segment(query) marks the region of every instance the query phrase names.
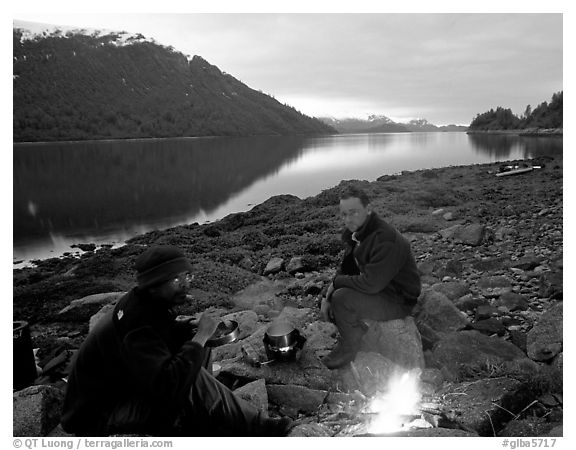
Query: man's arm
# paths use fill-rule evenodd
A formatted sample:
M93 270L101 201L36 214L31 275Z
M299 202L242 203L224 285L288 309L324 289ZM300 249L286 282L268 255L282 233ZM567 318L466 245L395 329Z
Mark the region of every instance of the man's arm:
M383 290L394 278L404 264L406 257L406 253L400 243L392 241L378 242L376 235L369 254L367 263L360 274L356 275L338 275L333 279L334 288L337 289L347 287L366 294L375 294Z

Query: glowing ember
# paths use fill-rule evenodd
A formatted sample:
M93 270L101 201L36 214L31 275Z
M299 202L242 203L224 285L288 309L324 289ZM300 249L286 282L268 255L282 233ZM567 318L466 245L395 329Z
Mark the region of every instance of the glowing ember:
M372 399L368 406L367 412L376 414L376 418L372 420L368 427L368 433L393 433L408 428L405 423L406 416L419 414L418 407L421 396L419 388L419 371L411 371L401 374L392 376L389 381L384 393Z

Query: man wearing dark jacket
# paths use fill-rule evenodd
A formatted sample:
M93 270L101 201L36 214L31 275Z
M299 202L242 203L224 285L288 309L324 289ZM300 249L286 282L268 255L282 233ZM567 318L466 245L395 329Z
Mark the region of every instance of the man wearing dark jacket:
M353 360L359 349L365 329L362 319L384 321L403 318L409 316L421 290L420 276L408 241L393 227L384 221L373 211L367 196L362 190L350 186L340 197L340 215L346 227L341 237L345 245L344 257L321 305L321 314L325 321L333 321L337 327L340 335L339 341L335 349L322 360L329 369L341 368Z
M101 319L77 352L68 381L61 422L65 431L81 436L101 436L114 434L183 435L206 436L215 435L282 436L288 432L291 420L266 418L255 408L235 395L212 376L205 366L210 359L205 344L218 327L218 321L204 313L197 324L197 329L189 322L176 321L173 308L187 301L187 292L192 279L190 262L178 248L171 246L157 246L150 248L138 257L135 264L138 285L121 298L113 310Z

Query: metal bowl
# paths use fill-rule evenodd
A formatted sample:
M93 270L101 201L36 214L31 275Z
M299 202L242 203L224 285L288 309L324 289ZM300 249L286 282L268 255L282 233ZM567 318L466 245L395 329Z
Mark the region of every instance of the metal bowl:
M225 322L220 322L216 330L210 339L205 343L209 347L218 347L236 341L239 335L239 327L237 321L227 321Z

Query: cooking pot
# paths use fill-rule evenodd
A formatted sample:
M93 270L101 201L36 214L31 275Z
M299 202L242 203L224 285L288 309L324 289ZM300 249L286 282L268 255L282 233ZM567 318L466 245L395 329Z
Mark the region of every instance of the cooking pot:
M236 341L239 335L239 327L237 321L221 321L218 325L215 331L210 339L205 343L209 347L216 347Z
M301 350L306 340L296 329L289 324L284 322L275 322L268 327L263 340L267 356L269 361L287 361L295 359L299 350Z

